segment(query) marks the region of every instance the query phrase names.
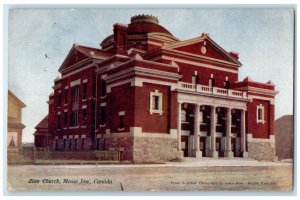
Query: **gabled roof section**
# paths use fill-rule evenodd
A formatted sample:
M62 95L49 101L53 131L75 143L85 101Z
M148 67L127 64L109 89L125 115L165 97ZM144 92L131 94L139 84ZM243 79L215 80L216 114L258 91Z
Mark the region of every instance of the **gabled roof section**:
M110 53L106 52L103 51L103 50L91 47L79 45L80 44L73 44L73 45L64 61L63 62L58 71L60 72L67 67L86 59L91 58L105 59L106 57L110 57L111 55Z
M14 99L20 106L22 108L26 107L26 105L15 95L13 95L15 94L10 91L12 90L8 90L8 95Z
M191 54L198 57L207 58L211 57L213 59L223 60L232 63L237 66L241 66L242 64L233 56L228 52L225 50L209 37L209 35L204 33L199 37L198 37L178 42L162 47L163 49L176 52L179 52L183 54ZM202 49L202 46L206 48Z
M44 117L35 128L36 129L47 129L48 127L48 115Z

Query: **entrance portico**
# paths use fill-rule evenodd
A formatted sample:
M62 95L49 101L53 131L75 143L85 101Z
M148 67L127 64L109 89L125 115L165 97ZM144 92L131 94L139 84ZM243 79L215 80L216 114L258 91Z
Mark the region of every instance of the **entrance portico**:
M185 152L185 156L192 157L201 157L205 156L214 157L247 157L246 143L245 116L247 99L238 100L231 98L224 98L188 93L178 92L178 128L178 150L182 150ZM185 142L183 144L182 137Z

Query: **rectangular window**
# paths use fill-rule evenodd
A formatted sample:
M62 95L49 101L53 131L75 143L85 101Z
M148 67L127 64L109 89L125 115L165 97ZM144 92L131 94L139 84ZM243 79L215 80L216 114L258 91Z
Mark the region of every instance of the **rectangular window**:
M101 97L107 96L106 95L106 82L103 78L101 81Z
M82 99L85 100L86 100L87 96L87 82L83 83L83 90Z
M75 150L77 150L78 140L76 137L75 142Z
M82 110L83 120L83 124L81 125L86 126L87 116L87 109L86 108Z
M58 97L58 105L60 108L61 104L61 92L59 92Z
M68 123L68 112L64 112L64 127L67 127Z
M152 98L153 98L152 101L152 109L155 110L159 110L159 96L153 95Z
M261 104L257 106L257 110L256 119L257 123L261 123L264 124L265 123L264 116L264 106Z
M64 144L64 149L67 149L67 139L65 139L63 140Z
M75 85L77 86L73 86L71 89L71 98L73 103L75 103L79 102L79 85Z
M60 129L61 127L60 122L61 124L61 115L59 113L58 118L57 125L57 129Z
M72 147L72 139L69 139L69 148L71 151Z
M100 113L101 111L100 115L101 113L100 121L100 125L105 125L106 117L106 111L105 106L101 106L101 108Z
M199 84L199 76L197 75L193 75L192 78L192 84Z
M78 126L78 110L73 110L71 114L71 127L74 127Z
M150 114L157 113L159 113L161 116L163 112L162 109L162 93L158 92L158 90L155 90L155 92L150 92Z
M214 78L210 78L209 81L209 87L214 87L215 85L215 79Z
M84 138L80 140L82 141L81 145L81 149L84 150L85 139Z
M230 87L230 82L228 81L224 81L224 85L223 83L224 87L224 88L229 89Z
M65 89L64 98L64 103L67 104L68 102L68 89Z
M124 115L120 115L122 116L119 116L119 129L124 129Z

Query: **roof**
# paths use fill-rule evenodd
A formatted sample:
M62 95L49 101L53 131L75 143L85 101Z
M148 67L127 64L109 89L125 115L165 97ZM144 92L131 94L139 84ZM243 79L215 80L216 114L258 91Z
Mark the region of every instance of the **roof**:
M131 34L141 34L157 32L160 33L164 33L173 36L167 29L160 25L157 17L150 15L136 15L131 18L131 22L132 23L128 24L128 33Z
M145 22L141 21L143 22L138 22L129 24L128 27L128 33L131 34L143 34L156 32L160 33L164 33L173 36L167 29L162 26L161 25L150 22Z
M47 129L48 127L48 115L44 117L35 128L36 129Z
M12 99L15 99L22 108L26 107L26 105L15 95L13 95L15 94L10 91L12 90L8 90L8 95L12 97L14 98Z
M100 56L111 56L111 54L100 49L86 46L81 45L77 45L75 49L79 49L84 51L89 54L91 54L93 51L93 55Z

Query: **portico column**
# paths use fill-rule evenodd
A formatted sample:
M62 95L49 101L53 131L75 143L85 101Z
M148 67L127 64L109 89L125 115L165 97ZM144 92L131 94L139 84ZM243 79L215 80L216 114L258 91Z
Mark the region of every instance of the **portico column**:
M245 114L246 111L245 110L241 110L241 151L243 155L243 157L248 157L248 153L246 151L246 129Z
M199 140L200 129L199 118L199 110L200 106L197 104L195 104L194 115L194 156L197 157L202 157L202 152L200 151Z
M181 105L183 104L179 103L178 104L178 108L177 123L177 136L178 142L177 140L178 144L178 151L179 151L183 150L181 148Z
M218 157L218 152L216 150L216 116L215 118L216 114L215 115L216 111L216 107L215 106L211 106L210 119L210 126L211 142L211 149L210 151L211 157Z
M231 116L232 118L231 112L231 108L227 108L226 119L226 139L225 152L225 156L227 157L231 157L229 158L233 157L233 153L231 147L231 123L232 121Z

